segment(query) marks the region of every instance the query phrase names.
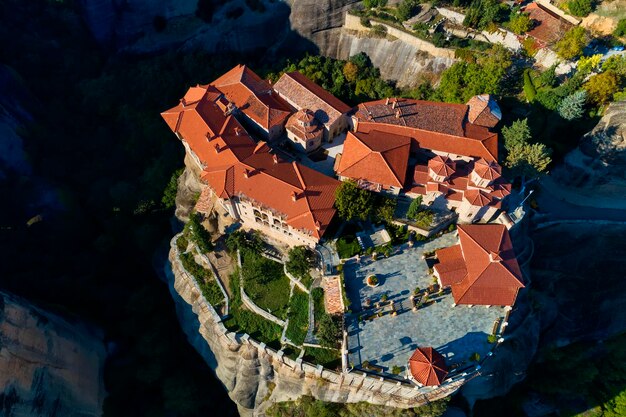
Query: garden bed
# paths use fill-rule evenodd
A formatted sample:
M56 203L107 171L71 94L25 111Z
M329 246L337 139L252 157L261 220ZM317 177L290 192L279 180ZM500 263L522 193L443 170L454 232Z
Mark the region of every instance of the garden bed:
M264 343L268 346L275 349L280 349L281 345L280 341L282 333L282 327L248 310L243 307L239 289L239 272L235 271L230 278L231 291L233 295L230 305L230 317L223 324L230 330L239 333L247 333L254 339Z
M217 310L225 303L224 296L211 271L200 265L196 262L193 252L186 252L179 255L182 264L186 271L191 274L200 288L203 295L210 304Z
M246 293L256 305L281 319L285 319L289 303L290 281L288 277L284 274L283 265L279 263L266 258L250 250L242 250L242 263L243 269L242 273L244 281L243 285Z
M321 365L326 368L331 369L341 369L341 355L339 350L335 349L314 348L306 347L305 352L303 359L308 362Z
M304 342L307 333L309 321L308 308L308 295L296 287L292 295L290 302L290 309L288 315L289 323L285 335L289 340L295 344L300 345Z
M340 238L336 241L336 248L340 258L345 259L350 258L362 252L362 249L357 240L355 236L351 235L347 235Z

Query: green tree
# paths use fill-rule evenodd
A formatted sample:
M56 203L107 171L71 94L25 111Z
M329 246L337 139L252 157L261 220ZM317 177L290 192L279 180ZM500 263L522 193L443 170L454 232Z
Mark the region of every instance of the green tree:
M524 88L524 93L528 102L533 102L535 99L537 92L532 79L529 68L524 71L523 80L524 78L524 83L523 90Z
M604 405L604 410L603 417L622 417L626 415L626 390L624 390Z
M376 207L376 218L380 221L391 223L393 220L396 207L397 203L397 199L379 195L375 197L377 198Z
M422 209L421 205L422 203L422 198L421 196L417 196L416 198L412 200L407 211L406 215L408 219L415 220Z
M176 203L175 201L177 192L178 179L182 173L184 169L180 168L173 173L163 193L161 200L162 203L166 209L170 209L174 207Z
M502 134L504 141L505 149L510 150L514 148L514 147L528 143L532 136L528 124L528 119L523 119L514 121L510 126L506 126L502 128Z
M314 264L314 256L310 249L304 246L298 246L289 250L288 255L288 260L286 264L287 271L297 277L302 278L308 275L310 269Z
M570 0L567 4L568 9L571 14L575 16L582 17L586 16L593 10L592 4L592 0Z
M551 162L551 150L543 144L539 143L532 144L526 143L516 145L509 150L505 164L510 169L514 176L521 177L523 184L527 178L535 178L544 173Z
M343 73L346 79L350 82L354 82L357 80L359 71L359 67L354 63L350 61L346 62L343 68Z
M555 50L560 57L566 59L572 59L580 55L587 43L587 36L584 28L580 26L577 26L567 31L561 39L555 44Z
M622 78L626 76L626 56L622 55L618 56L613 56L606 60L602 65L602 70L606 72L607 71L612 70L617 75Z
M557 84L558 79L556 75L556 69L559 64L555 64L541 73L541 74L538 78L540 83L542 87L553 87Z
M617 37L622 37L626 35L626 19L620 19L618 23L615 30L614 29L613 35Z
M577 67L577 71L584 75L586 75L595 70L599 68L601 62L602 54L597 54L587 57L582 57L578 60Z
M420 8L420 0L404 0L398 5L397 12L397 16L401 22L407 20L419 12Z
M365 220L371 216L373 210L374 196L371 192L361 189L354 180L346 180L341 183L336 192L335 205L341 218L348 220L358 219Z
M593 76L584 84L584 88L587 92L590 100L599 105L609 102L618 89L618 78L614 71L610 70Z
M530 15L523 13L519 13L521 14L517 14L509 21L508 26L510 30L519 35L520 35L530 30L532 26L532 21L529 16Z
M568 96L563 100L558 108L558 112L561 117L569 121L580 118L584 115L584 108L587 98L587 94L585 90L581 90Z
M466 12L466 16L463 22L464 25L472 28L482 30L496 23L502 22L510 8L497 0L473 0Z

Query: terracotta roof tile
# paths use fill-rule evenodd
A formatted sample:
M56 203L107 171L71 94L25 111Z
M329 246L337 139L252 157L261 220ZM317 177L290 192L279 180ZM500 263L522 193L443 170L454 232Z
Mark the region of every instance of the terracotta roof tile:
M431 347L418 347L409 359L409 367L411 374L416 381L425 386L438 386L444 381L448 373L448 369L445 363L445 359L441 354Z
M490 128L495 127L502 117L502 113L498 105L492 97L487 94L483 94L471 98L467 104L469 109L468 114L468 121L471 123Z
M544 47L552 44L560 40L566 31L574 26L569 22L543 7L539 4L534 2L526 6L524 10L534 22L534 27L526 33L538 40L541 44L540 46Z
M498 224L489 224L485 225L459 225L458 229L461 252L467 273L463 279L458 282L456 274L452 278L446 277L450 281L457 281L450 284L455 303L460 304L510 306L514 304L519 289L524 287L522 274L516 258L508 231L504 225ZM438 271L459 271L457 254L449 251L437 251L437 257L441 255L440 264L436 266Z
M211 84L224 94L239 110L267 130L276 125L283 125L291 113L288 104L273 91L269 83L262 79L245 65L238 65L217 79Z
M406 178L410 149L411 139L405 136L390 134L374 130L367 133L359 132L348 132L344 145L342 156L337 171L339 176L366 180L373 183L389 186L404 187Z
M292 133L298 138L305 140L311 139L317 137L321 134L322 128L319 122L311 111L307 109L301 109L289 118L286 125L286 129Z

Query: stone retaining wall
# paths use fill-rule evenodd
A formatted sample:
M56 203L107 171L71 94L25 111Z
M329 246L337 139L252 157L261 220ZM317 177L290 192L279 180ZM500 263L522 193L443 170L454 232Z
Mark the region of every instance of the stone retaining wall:
M235 334L227 329L212 306L204 297L194 278L184 268L178 257L175 236L171 241L170 259L174 280L174 289L198 317L200 325L199 332L208 344L215 357L217 364L213 363L217 375L229 391L229 395L238 405L243 416L260 414L270 403L295 399L303 395L310 395L324 401L343 402L366 402L400 408L417 407L450 395L456 391L469 379L477 375L476 371L461 374L450 379L438 387L421 387L408 383L369 375L355 371L339 372L306 362L301 359L294 360L285 356L284 352L273 349L245 334ZM268 388L270 380L275 384L275 389Z
M374 22L383 26L387 29L387 34L392 36L403 42L413 46L422 51L424 51L433 56L438 57L454 59L455 54L453 49L435 47L432 43L426 41L386 23L374 19L370 19ZM360 21L360 17L346 13L345 17L344 28L361 32L369 33L372 30L362 25Z

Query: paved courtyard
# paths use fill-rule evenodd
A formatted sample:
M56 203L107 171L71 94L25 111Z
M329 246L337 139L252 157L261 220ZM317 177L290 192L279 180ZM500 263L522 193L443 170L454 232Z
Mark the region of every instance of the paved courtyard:
M414 312L409 298L416 287L424 289L433 283L426 261L422 257L423 253L458 243L456 233L448 233L425 244L419 241L413 249L405 245L398 247L395 255L378 261L362 260L360 264L353 262L344 265L346 291L351 303L352 314L347 314L346 321L348 336L349 362L357 366L367 360L371 364L383 367L385 372L391 372L392 366L399 366L404 370L409 358L417 346L430 346L436 348L446 359L448 364L470 365L470 355L476 352L483 358L493 347L487 340L495 321L505 315L505 308L478 306L453 306L454 302L451 293L437 298L435 302ZM394 317L389 314L359 323L358 316L368 316L368 309L364 307L365 300L369 297L373 305L383 294L387 294L389 300L393 300L398 314ZM366 278L375 273L380 281L378 287L372 288L366 285Z

